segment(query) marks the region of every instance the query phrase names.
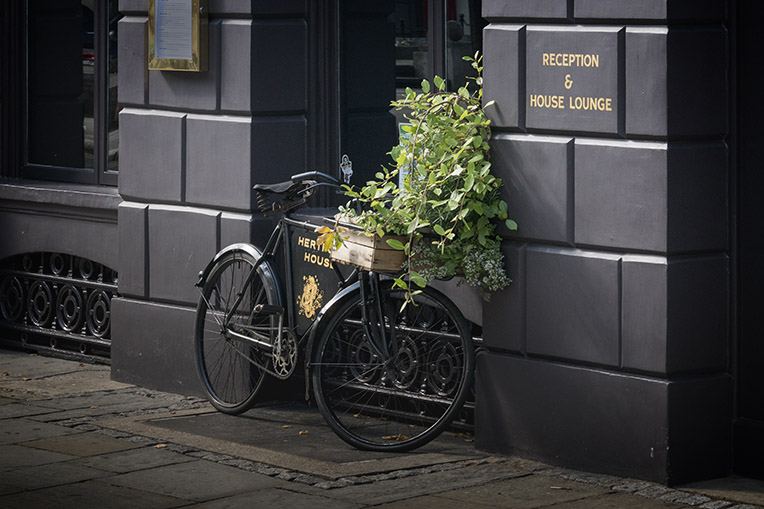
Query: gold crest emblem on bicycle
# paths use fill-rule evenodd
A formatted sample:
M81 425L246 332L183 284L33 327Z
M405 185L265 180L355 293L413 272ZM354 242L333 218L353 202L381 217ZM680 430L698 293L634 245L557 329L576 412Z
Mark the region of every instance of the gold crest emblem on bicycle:
M315 319L317 312L321 309L323 302L323 291L320 290L317 277L312 275L303 276L304 285L302 293L298 298L297 302L300 314L311 320Z

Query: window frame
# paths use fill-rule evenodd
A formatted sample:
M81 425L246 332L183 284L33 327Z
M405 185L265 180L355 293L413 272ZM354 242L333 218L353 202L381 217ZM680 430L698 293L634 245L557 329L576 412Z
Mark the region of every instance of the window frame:
M94 1L94 51L95 55L94 66L93 98L94 145L93 168L79 168L29 163L29 142L28 138L29 120L28 90L29 44L28 34L29 20L29 0L23 0L21 26L23 45L21 86L22 104L19 122L23 136L23 145L20 156L19 178L73 183L118 186L118 171L108 170L108 157L109 71L109 1Z

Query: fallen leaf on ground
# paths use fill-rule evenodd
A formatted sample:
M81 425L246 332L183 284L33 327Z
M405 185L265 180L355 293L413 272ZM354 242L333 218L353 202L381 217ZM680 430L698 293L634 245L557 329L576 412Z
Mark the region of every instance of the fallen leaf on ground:
M159 449L168 447L167 446L167 444L157 444L156 443L155 448Z
M282 425L282 429L288 429L294 427L291 425Z
M95 409L98 408L98 405L94 405L90 406L91 409Z
M391 440L389 441L396 440L394 441L402 440L406 440L407 438L406 436L402 434L397 434L399 435L393 435L383 436L382 439L385 440Z
M308 430L301 430L300 432L299 430L299 435L306 435L308 434Z
M4 377L9 376L9 373L8 372L4 372L0 375Z
M29 381L33 379L28 377L24 377L23 376L22 381Z

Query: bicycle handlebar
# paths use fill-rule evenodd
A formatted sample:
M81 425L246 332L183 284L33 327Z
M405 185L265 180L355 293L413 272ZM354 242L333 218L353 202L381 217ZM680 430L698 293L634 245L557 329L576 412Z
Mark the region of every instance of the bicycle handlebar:
M293 183L298 183L305 180L314 180L337 185L340 185L340 181L333 177L324 173L317 171L312 171L308 172L293 175L290 179Z

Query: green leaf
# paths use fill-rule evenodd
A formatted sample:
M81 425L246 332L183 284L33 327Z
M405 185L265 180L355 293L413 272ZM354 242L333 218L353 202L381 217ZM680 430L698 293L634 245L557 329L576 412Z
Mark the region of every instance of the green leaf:
M465 185L465 190L468 191L472 190L472 189L474 185L474 177L472 174L468 174L465 180L464 187Z
M434 85L440 90L444 90L444 81L441 77L436 75L433 80Z
M425 278L420 275L419 273L412 271L411 272L409 276L412 282L418 286L422 288L426 286L427 282Z
M433 224L433 229L435 232L436 233L441 236L444 236L446 233L443 227L439 224L435 224L434 226Z
M430 83L426 80L422 80L421 85L422 91L426 94L430 92Z
M518 229L518 225L517 224L514 220L508 219L507 219L505 223L508 229L512 231L516 231Z
M400 241L396 239L387 239L386 242L390 247L396 250L403 250L405 249L405 245Z

